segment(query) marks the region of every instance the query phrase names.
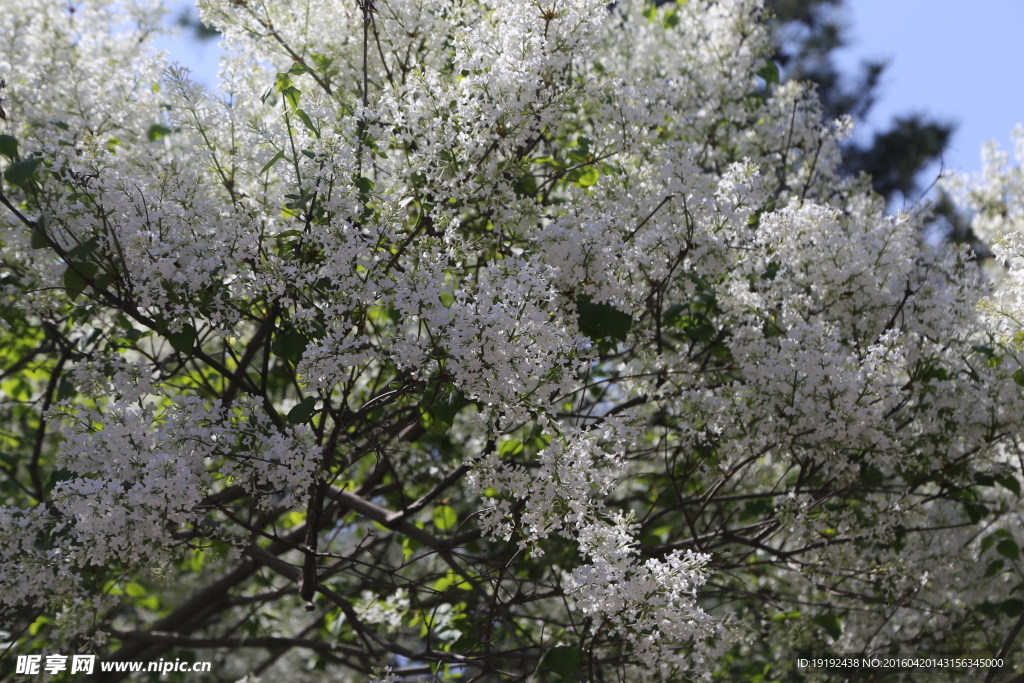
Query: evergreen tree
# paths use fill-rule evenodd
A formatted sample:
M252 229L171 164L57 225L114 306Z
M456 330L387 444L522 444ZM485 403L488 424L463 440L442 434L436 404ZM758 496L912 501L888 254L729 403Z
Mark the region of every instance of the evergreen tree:
M843 0L769 0L772 34L778 47L773 59L782 67L785 79L808 81L815 84L826 118L850 115L859 123L864 122L876 100L878 87L886 66L884 62L873 61L862 64L859 74L842 74L834 62L833 52L846 44L845 28L840 21ZM873 190L890 200L899 195L910 200L934 179L921 179L922 171L941 158L950 141L955 126L921 115L909 114L896 118L887 129L875 133L871 142L866 144L848 141L843 144L843 167L848 174L867 173L872 179Z

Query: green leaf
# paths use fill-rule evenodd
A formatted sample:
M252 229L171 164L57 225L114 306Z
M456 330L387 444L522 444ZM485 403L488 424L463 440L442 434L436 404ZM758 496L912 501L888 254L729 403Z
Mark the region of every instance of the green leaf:
M567 175L567 179L571 182L581 187L590 187L597 183L600 177L600 172L593 166L576 169Z
M135 582L130 582L125 587L125 593L131 597L136 598L142 598L146 596L147 592L143 586Z
M993 546L996 540L994 535L989 535L982 539L981 546L981 552L983 553Z
M989 514L990 512L989 508L985 505L981 503L965 502L963 504L968 516L972 523L976 523Z
M279 151L271 159L260 171L259 175L263 175L278 161L286 157L283 152Z
M452 652L469 652L477 648L480 644L478 639L472 634L465 634L461 636L452 644L451 649Z
M538 190L536 179L533 175L525 175L518 181L514 187L514 190L519 197L532 197L536 195Z
M23 187L28 181L39 165L39 160L35 158L31 158L13 163L4 171L4 178L13 185Z
M99 273L93 280L93 285L97 290L106 290L114 280L114 276L109 273Z
M288 420L293 424L299 424L307 422L313 415L317 398L314 396L307 396L290 410L287 416Z
M50 617L44 615L39 617L36 621L29 625L29 635L34 636L39 635L40 630L45 626L51 622Z
M1004 601L1000 606L1000 611L1001 611L1008 616L1015 617L1024 613L1024 600L1013 598Z
M1004 539L995 546L998 553L1012 560L1018 559L1020 552L1019 547L1015 541L1011 539Z
M32 231L31 238L31 245L32 249L40 249L49 248L49 242L46 235L45 222L46 224L45 214L41 214L36 221L36 224Z
M780 73L778 67L774 62L769 60L764 67L757 72L757 75L765 80L768 85L780 83Z
M440 578L433 584L432 588L435 592L442 593L450 587L452 583L451 572L450 573Z
M294 366L298 364L308 344L308 339L301 333L294 331L282 333L277 335L272 344L272 350L275 355L291 361Z
M159 608L160 602L159 596L154 595L144 598L136 599L137 604L148 610L156 610Z
M689 338L695 341L702 342L709 342L715 337L716 333L714 327L706 323L700 323L684 329L684 334Z
M185 560L183 567L196 574L200 573L206 558L207 553L203 550L198 549L193 552L191 557Z
M153 142L161 140L172 132L169 128L160 124L152 124L147 131L147 137L150 142Z
M173 348L183 354L189 355L193 352L196 340L196 330L192 325L187 324L182 327L181 331L174 333L170 333L166 335L169 342Z
M306 66L298 62L294 62L290 68L288 73L292 75L301 75L307 73L313 73L313 71Z
M581 332L593 340L598 340L609 337L625 342L633 320L630 316L607 304L592 304L590 295L580 295L576 300L579 326Z
M432 519L435 526L442 531L448 531L457 525L458 517L454 509L446 505L440 505L434 508L432 515Z
M1019 482L1014 476L997 476L993 479L1001 485L1014 493L1017 497L1021 497L1021 487Z
M995 356L995 351L991 347L983 345L973 345L972 350L985 356L986 358L991 359Z
M308 114L302 109L296 109L295 113L302 122L315 136L318 140L320 137L320 131L314 125Z
M407 561L415 552L417 550L422 547L422 544L414 539L405 536L402 541L403 558Z
M514 439L510 439L500 443L498 447L498 452L501 457L507 457L520 454L523 450L523 446L522 442Z
M18 157L18 143L16 138L10 135L3 134L5 135L0 135L0 153L13 161Z
M75 386L70 382L66 376L62 377L58 385L56 397L58 401L74 397L77 393Z
M727 346L720 344L716 344L710 348L710 353L714 358L722 360L728 360L732 358L731 350Z
M1014 382L1020 386L1024 386L1024 369L1020 369L1013 373L1012 378Z
M275 84L270 84L263 90L260 96L260 99L262 103L266 104L268 99L274 94L276 93Z
M460 390L456 389L451 392L439 395L426 395L418 407L420 414L420 423L422 427L432 434L440 436L446 434L453 424L456 415L463 404L464 396Z
M368 193L375 188L375 183L365 176L357 177L354 182L355 186L363 193Z
M540 664L541 668L546 668L564 677L571 675L579 666L582 660L582 655L578 648L570 646L559 646L549 649L544 655Z
M798 610L784 613L778 614L772 617L772 620L776 622L785 621L793 619L797 619L802 616L802 612Z
M317 67L322 71L326 72L333 62L333 58L326 57L325 55L317 53L311 53L310 55Z
M838 639L842 633L841 622L837 615L830 613L826 613L815 616L811 622L819 626L823 629L834 639Z
M1001 572L1005 564L1004 560L998 559L991 562L986 569L985 574L984 573L985 578L990 578Z
M687 306L680 304L674 304L664 311L662 318L663 320L663 324L667 326L676 326L680 324L689 317L685 315L688 308Z
M87 281L92 279L98 271L98 267L94 264L88 263L70 262L64 273L63 281L69 297L74 301L80 293L85 291Z
M66 468L60 468L53 471L47 483L46 490L53 491L60 482L69 481L75 479L75 474Z
M443 592L452 587L463 590L472 590L471 584L463 579L461 576L452 570L449 570L447 574L436 581L433 586L433 590L439 592Z
M85 262L92 253L98 246L98 238L94 236L70 249L67 253L67 259L72 261L81 262Z
M976 611L990 618L996 617L998 612L998 605L994 605L992 602L985 601L975 607Z
M705 308L706 310L711 311L716 306L716 296L714 290L705 290L693 296L691 303L696 306Z
M293 111L297 109L301 94L301 91L294 87L290 86L280 91L281 93Z
M292 82L288 73L278 73L275 78L275 82L273 85L273 89L275 93L280 93L289 87L292 87Z
M287 208L295 210L300 210L304 209L306 204L315 196L315 193L309 193L305 195L285 204Z

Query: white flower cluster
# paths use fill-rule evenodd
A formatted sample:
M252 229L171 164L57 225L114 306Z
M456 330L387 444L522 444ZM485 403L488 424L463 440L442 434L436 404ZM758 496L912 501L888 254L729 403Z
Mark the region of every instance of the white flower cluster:
M673 550L662 560L637 561L636 536L639 527L620 511L602 515L603 499L615 484L623 464L619 450L630 430L611 421L601 428L583 432L570 432L538 454L536 471L504 463L495 452L481 462L469 481L478 487L487 486L487 507L481 514L481 525L491 537L509 539L517 525L522 538L518 543L536 558L545 554L538 542L554 531L578 544L580 555L589 562L574 569L564 585L582 612L598 619L603 630L632 644L641 658L663 673L686 669L694 662L699 668L714 649L707 640L718 633L720 625L695 604L697 586L704 584L709 555ZM695 648L684 656L677 651L683 645Z
M537 455L537 472L530 472L524 467L504 462L499 451L493 451L477 465L476 471L470 475L470 482L483 493L493 493L485 501L489 506L482 514L482 527L493 538L511 539L514 525L521 526L523 535L520 546L542 556L544 550L535 544L553 532L560 532L573 539L592 520L617 477L617 468L622 464L617 453L607 453L598 440L603 434L593 431L584 434L577 431L557 440ZM522 509L513 510L514 501L523 501Z
M1011 164L1009 153L998 148L994 142L988 144L983 151L983 169L977 178L956 175L944 180L945 188L952 192L963 208L972 213L970 225L976 236L990 247L996 260L1006 270L997 274L998 288L983 305L991 322L999 331L1004 340L1018 348L1021 340L1013 338L1020 330L1020 312L1024 303L1024 210L1024 126L1018 126L1013 132L1015 165Z
M489 667L505 654L574 632L594 665L627 666L632 680L711 676L726 641L720 617L764 594L776 605L826 605L848 611L843 632L825 617L832 638L856 649L904 633L942 631L964 609L949 586L974 551L956 515L1005 514L1009 499L974 493L1010 476L1024 406L1019 315L1024 299L1024 179L993 151L984 181L963 191L1009 275L994 297L968 250L921 240L922 212L888 216L863 181L840 178L838 145L850 121L825 122L812 88L774 84L757 0L619 1L310 0L301 11L279 0L201 0L200 11L231 48L215 96L148 48L160 12L149 4L0 3L0 72L9 136L2 138L2 335L29 360L4 355L3 389L19 449L10 503L0 506L0 607L14 611L40 607L103 619L121 573L176 570L188 586L210 568L181 558L220 543L249 553L232 577L257 564L298 585L304 607L329 599L389 634L357 634L412 662L411 642L422 642L425 661ZM807 635L752 607L783 646ZM289 610L299 604L295 589L283 584L266 594ZM852 612L875 599L894 603L892 614ZM313 651L351 655L336 633ZM704 603L699 589L718 570L726 577ZM144 630L152 620L140 609L118 620ZM179 637L208 627L181 616ZM222 598L210 610L250 603Z
M364 604L358 611L360 619L367 623L374 624L386 624L393 628L401 626L404 614L408 611L409 603L407 592L403 589L399 588L388 594L383 602L378 602L370 591L365 591L362 596Z
M678 550L671 551L662 559L649 559L641 563L637 561L634 536L638 527L619 512L609 521L588 524L579 530L580 552L591 562L574 569L566 584L567 590L584 613L594 616L613 635L632 645L640 659L664 675L690 670L702 675L705 666L720 653L712 637L722 635L720 622L695 605L697 588L705 583L710 555ZM689 646L682 655L678 649L681 644Z

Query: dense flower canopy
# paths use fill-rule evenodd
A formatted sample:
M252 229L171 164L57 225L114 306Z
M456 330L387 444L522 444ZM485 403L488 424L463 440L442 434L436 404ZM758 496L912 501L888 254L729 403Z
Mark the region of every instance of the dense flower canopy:
M792 666L791 652L999 651L1024 605L1012 592L1019 585L1020 431L1024 407L1024 341L1020 276L1024 182L1005 162L976 188L960 183L1010 272L995 286L966 248L923 240L924 207L889 216L867 180L840 177L837 142L850 132L849 120L823 121L813 89L779 80L756 0L693 0L662 5L607 0L209 0L198 5L232 50L211 93L149 46L162 16L157 3L2 3L0 74L4 79L2 258L0 616L20 652L94 651L106 661L216 656L219 679L287 672L288 680L407 680L431 672L445 680L512 680L539 671L568 680L743 680Z

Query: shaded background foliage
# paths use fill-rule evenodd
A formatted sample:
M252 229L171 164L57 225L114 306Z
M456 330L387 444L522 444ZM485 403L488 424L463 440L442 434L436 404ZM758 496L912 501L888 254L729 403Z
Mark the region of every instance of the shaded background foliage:
M876 100L881 77L886 67L884 61L865 61L858 74L842 74L836 65L832 54L847 43L846 28L839 19L843 0L771 0L767 4L774 15L771 24L778 47L774 60L783 68L784 79L814 82L827 119L848 115L859 122L865 120ZM931 180L920 177L923 171L940 158L950 142L955 125L921 114L911 113L896 118L887 129L875 134L869 145L848 140L843 149L844 169L853 175L863 172L871 176L874 190L891 201L899 195L912 200Z
M778 47L773 60L781 67L782 79L815 82L826 119L849 115L861 126L878 100L881 79L888 65L884 60L865 60L857 74L843 73L836 64L835 52L848 44L848 27L842 20L843 0L766 0L772 16L769 22ZM910 112L894 118L886 129L874 133L869 143L848 139L843 146L843 170L852 177L864 172L872 178L872 188L890 203L913 201L933 190L937 173L935 165L949 148L956 127L954 123L920 113ZM935 192L929 229L934 235L969 245L982 258L991 257L991 251L972 232L969 219L943 191Z

